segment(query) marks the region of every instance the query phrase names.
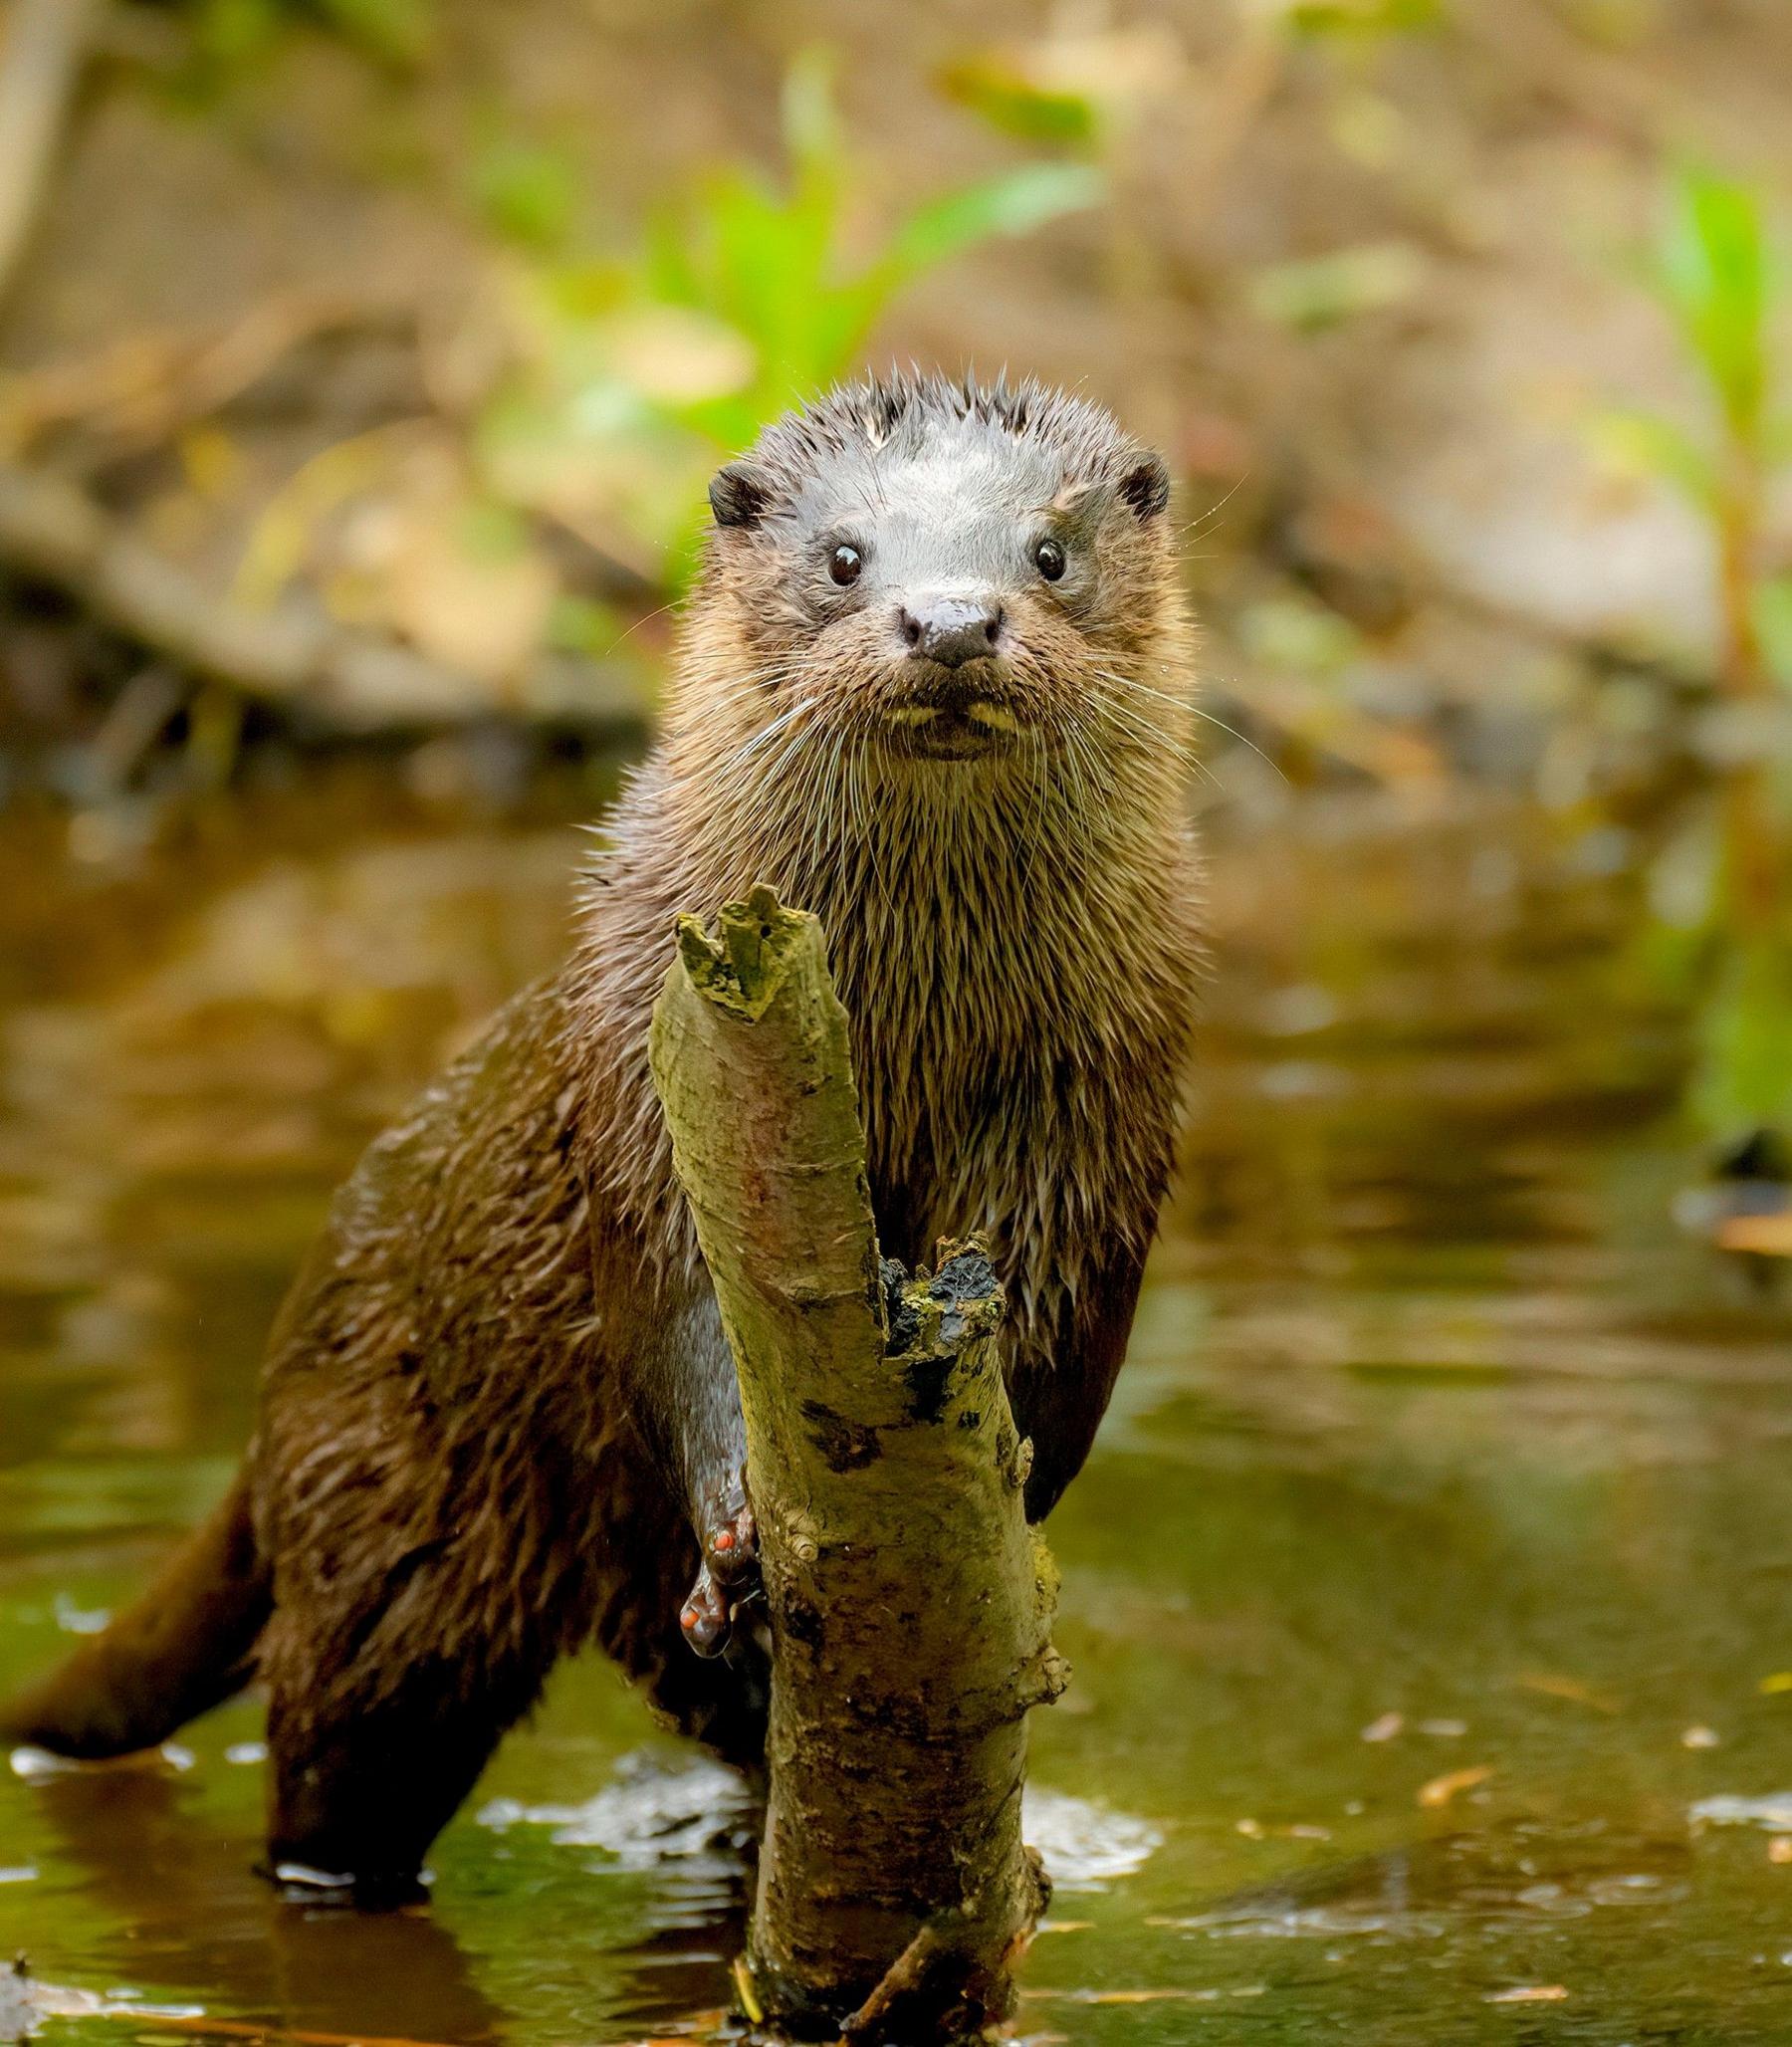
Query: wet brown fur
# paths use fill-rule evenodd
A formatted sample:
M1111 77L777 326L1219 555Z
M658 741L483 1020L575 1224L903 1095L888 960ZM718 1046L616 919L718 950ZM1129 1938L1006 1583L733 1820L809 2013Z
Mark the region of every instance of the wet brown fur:
M646 1029L679 910L710 910L762 879L820 914L848 1014L884 1250L914 1262L941 1233L991 1230L1012 1303L1010 1385L1036 1454L1028 1510L1044 1513L1082 1462L1117 1371L1166 1177L1194 972L1198 878L1182 814L1190 654L1157 469L1098 409L1036 389L902 379L842 391L770 431L740 484L747 517L717 531L686 622L662 739L622 796L586 881L575 953L558 979L529 991L363 1159L340 1194L273 1331L258 1431L232 1496L147 1599L0 1718L0 1733L82 1755L145 1744L256 1673L270 1694L274 1859L401 1881L561 1654L595 1638L678 1723L739 1761L759 1753L763 1701L750 1659L700 1661L679 1638L678 1603L701 1559L691 1520L737 1453L731 1375L646 1068ZM983 679L998 739L987 756L947 762L904 753L885 717L910 685L888 650L889 620L816 582L804 478L833 461L861 476L868 526L886 481L937 465L1002 506L1019 478L1044 480L1034 516L1077 548L1080 581L1008 591L1011 658Z

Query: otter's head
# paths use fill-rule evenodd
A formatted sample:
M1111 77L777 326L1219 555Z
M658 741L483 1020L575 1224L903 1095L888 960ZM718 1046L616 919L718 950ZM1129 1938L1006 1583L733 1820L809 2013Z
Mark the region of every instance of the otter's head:
M1094 405L1044 388L908 376L846 387L769 427L748 456L721 469L709 490L716 523L704 610L747 660L729 723L768 734L768 759L816 741L852 745L855 757L919 763L1038 761L1097 743L1138 747L1164 731L1166 643L1180 617L1166 511L1170 487L1164 464Z

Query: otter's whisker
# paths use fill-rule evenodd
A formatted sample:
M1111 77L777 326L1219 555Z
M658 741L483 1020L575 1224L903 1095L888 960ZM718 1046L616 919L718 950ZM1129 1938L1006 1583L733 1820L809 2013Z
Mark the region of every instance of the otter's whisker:
M812 727L800 727L787 738L769 764L765 765L762 771L764 781L767 786L775 785L783 769L793 760L801 756L805 748L815 743L818 737Z
M1112 692L1097 689L1091 692L1092 698L1119 731L1136 744L1140 752L1148 757L1158 757L1166 752L1212 784L1217 790L1222 787L1219 777L1201 755L1192 736L1173 733L1149 725L1138 711Z
M1222 515L1247 479L1240 476L1224 496L1205 512L1179 530L1177 537L1180 552L1180 543L1191 537L1205 534Z
M801 700L754 737L733 756L730 765L738 766L803 713L812 708L819 699L810 697Z
M1228 735L1258 757L1286 784L1289 780L1281 765L1246 735L1200 706L1190 706L1194 716Z

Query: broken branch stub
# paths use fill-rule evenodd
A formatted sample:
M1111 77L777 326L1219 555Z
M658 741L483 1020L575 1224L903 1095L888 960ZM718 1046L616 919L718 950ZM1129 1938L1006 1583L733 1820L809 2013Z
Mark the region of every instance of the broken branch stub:
M752 1994L772 2022L868 2041L969 2037L1011 2005L1010 1963L1043 1907L1043 1882L1020 1837L1025 1711L1061 1693L1066 1672L1048 1641L1056 1584L1045 1547L1025 1522L1021 1495L1030 1455L1010 1415L996 1338L1004 1300L984 1245L942 1244L936 1269L910 1277L878 1255L845 1015L830 985L819 924L763 888L722 910L716 938L688 918L654 1018L650 1056L685 1191L737 1364L748 1439L748 1486L758 1520L774 1657L768 1811L748 1959Z

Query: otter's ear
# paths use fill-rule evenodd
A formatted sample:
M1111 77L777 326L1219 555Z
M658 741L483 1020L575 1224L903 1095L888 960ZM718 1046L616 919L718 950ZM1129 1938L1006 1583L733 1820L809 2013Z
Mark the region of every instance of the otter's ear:
M748 462L736 462L726 465L716 473L709 487L709 497L716 524L726 528L752 529L760 524L773 501L771 480L765 471Z
M1152 454L1143 459L1122 478L1118 487L1119 496L1142 522L1160 516L1169 504L1170 480L1166 465L1159 456Z

